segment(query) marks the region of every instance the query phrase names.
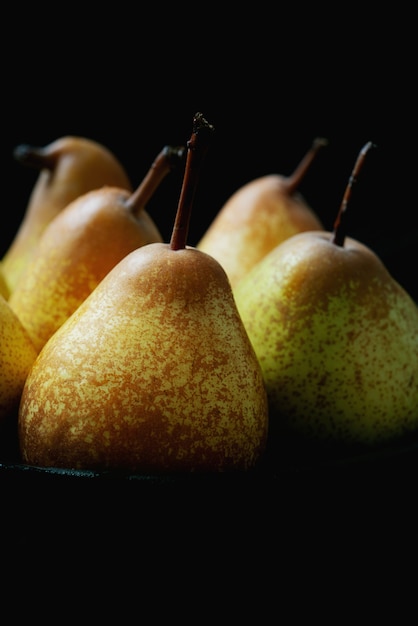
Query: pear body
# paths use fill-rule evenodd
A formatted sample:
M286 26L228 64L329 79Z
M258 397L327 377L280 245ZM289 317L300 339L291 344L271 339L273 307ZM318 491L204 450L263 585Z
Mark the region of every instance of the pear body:
M67 136L60 138L43 148L37 150L37 158L45 159L45 166L40 166L39 174L31 193L22 221L10 245L3 258L3 270L10 292L14 289L20 275L30 259L47 224L68 204L80 195L104 185L115 186L131 190L132 186L125 169L113 153L100 143L83 137Z
M1 263L0 264L0 293L7 301L8 299L10 294L8 285L4 275Z
M26 382L19 413L19 438L23 459L30 464L88 469L118 469L135 472L154 472L246 470L256 465L265 447L268 425L268 405L260 366L238 313L226 274L215 260L194 248L171 250L168 244L153 243L131 252L114 267L90 295L50 339L40 353Z
M276 174L271 174L256 179L246 184L235 192L223 206L201 239L197 244L197 248L211 255L219 261L227 273L233 289L250 270L257 263L279 243L299 232L322 229L323 226L319 218L300 193L296 191L289 193L287 178Z
M11 417L16 417L23 387L28 373L37 356L37 352L21 322L12 310L4 297L0 295L0 426Z
M373 251L353 239L347 238L343 247L331 242L332 233L309 232L298 234L279 245L257 265L237 287L235 295L238 308L261 365L268 395L270 410L270 431L299 435L307 440L369 446L398 439L418 429L418 308L407 292L395 281Z
M62 324L77 308L110 270L129 252L150 242L162 242L162 237L156 225L144 208L134 215L125 204L132 195L129 191L116 187L103 186L80 196L64 208L47 226L32 257L9 298L9 304L24 325L38 351Z

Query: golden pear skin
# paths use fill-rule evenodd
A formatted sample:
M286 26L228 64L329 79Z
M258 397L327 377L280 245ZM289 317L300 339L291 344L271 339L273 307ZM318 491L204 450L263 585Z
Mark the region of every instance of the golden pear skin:
M39 174L31 193L23 218L13 240L3 258L3 269L10 293L14 288L20 275L30 259L47 224L66 206L80 195L104 185L120 187L131 191L132 187L129 177L119 160L106 146L88 138L75 136L64 136L43 147L20 145L15 149L15 158L24 164L39 170Z
M299 192L298 188L319 151L327 143L322 139L317 138L292 175L288 177L277 174L270 174L250 181L236 191L225 203L203 236L197 244L197 248L213 256L218 260L227 272L233 288L249 270L280 242L299 232L310 230L324 229L319 217Z
M191 208L200 167L212 129L201 114L196 114L188 151L183 184L170 243L152 243L132 251L115 266L42 348L27 378L20 405L18 422L20 451L24 462L36 465L98 470L120 470L139 473L242 471L254 468L264 452L268 430L268 404L261 369L237 309L227 275L218 262L209 255L186 245Z
M168 244L150 244L126 256L103 280L94 291L44 346L27 380L19 414L20 443L23 460L28 464L89 469L120 469L137 472L246 470L254 466L262 453L266 441L268 417L267 401L259 365L239 316L224 272L211 257L193 249L171 251Z
M398 439L412 432L418 432L418 307L411 297L391 275L377 255L365 245L344 235L342 227L348 193L346 193L333 233L317 231L300 233L280 244L261 261L236 288L235 295L237 306L260 363L269 399L271 431L300 435L311 440L368 446ZM360 162L370 147L367 143L359 158ZM354 173L350 185L357 178Z
M0 425L11 416L17 416L18 407L27 375L37 356L37 352L21 322L12 310L4 297L0 295Z
M9 298L10 294L8 285L4 276L2 266L0 261L0 293L7 301Z
M137 248L152 242L162 242L162 236L157 226L146 210L145 206L163 180L182 157L183 148L165 147L158 155L142 182L134 193L122 188L105 186L83 194L68 205L48 224L31 259L9 298L9 304L24 325L38 352L53 334L91 292L108 272L127 254Z

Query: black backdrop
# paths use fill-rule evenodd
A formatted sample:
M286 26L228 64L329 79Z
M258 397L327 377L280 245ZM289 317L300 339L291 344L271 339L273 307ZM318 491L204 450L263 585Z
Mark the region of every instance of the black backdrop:
M190 136L194 112L201 111L216 130L197 194L189 241L194 244L228 196L247 180L270 172L290 173L316 135L330 141L300 189L330 229L359 151L368 140L378 145L369 155L350 207L350 233L372 247L418 301L416 274L418 240L416 182L415 20L397 5L365 13L353 4L320 5L270 6L230 7L228 16L201 5L184 11L177 5L148 7L120 2L93 10L72 5L14 5L3 12L2 63L2 129L0 142L2 195L1 251L5 252L22 217L35 175L12 160L12 149L21 142L44 145L67 133L87 136L104 143L122 160L134 183L139 183L155 156L165 144L182 145ZM148 590L165 584L173 592L179 562L190 569L170 609L181 606L182 618L187 610L188 586L200 592L205 610L231 595L231 582L238 572L251 593L232 594L234 618L242 605L248 617L255 577L264 582L256 618L271 596L277 614L289 594L292 614L302 606L334 610L329 591L347 594L340 606L351 609L357 597L370 597L371 565L376 562L391 590L382 604L382 585L376 602L372 592L373 612L394 596L388 556L393 552L411 558L411 544L405 533L405 520L417 535L407 502L415 503L416 472L404 490L400 489L409 467L399 482L391 464L380 480L377 475L341 483L341 473L323 487L315 473L304 492L296 474L288 485L280 481L266 498L252 492L240 501L234 488L223 492L226 496L222 506L199 487L186 502L168 498L161 514L162 492L151 507L144 491L131 484L128 498L118 490L91 488L80 501L80 484L75 482L74 497L69 499L70 485L49 483L3 480L4 520L9 521L8 540L13 537L13 559L19 575L8 579L22 592L24 579L32 589L39 578L43 598L53 570L67 609L76 605L77 594L90 595L92 579L105 572L106 612L120 577L122 602L117 602L118 618L130 595L141 605ZM177 172L166 180L148 209L168 238L176 207L182 177ZM202 582L202 573L215 565L215 579ZM381 505L370 519L365 516L376 506L378 485ZM72 571L69 584L63 585L64 571ZM44 562L48 564L47 577L38 575ZM145 543L152 554L144 566ZM130 565L128 576L122 559L128 555ZM118 569L108 563L117 554ZM350 564L357 575L354 589ZM33 611L40 601L26 603ZM11 500L4 503L5 485ZM364 500L357 496L363 483ZM125 583L135 581L135 592ZM396 563L397 578L403 568ZM394 530L393 518L401 520ZM403 604L408 593L402 588Z
M317 5L315 9L281 8L279 18L264 9L227 17L221 13L186 13L180 8L142 10L139 18L126 9L88 17L75 12L54 18L37 10L9 18L10 38L2 43L3 58L14 62L3 62L3 134L0 151L3 176L3 218L0 249L4 254L21 219L36 175L13 160L13 148L20 143L44 145L67 133L87 136L105 144L122 160L134 184L138 184L162 146L185 144L191 135L193 115L199 110L216 128L197 193L189 243L194 245L229 195L251 178L274 172L289 175L316 136L325 137L329 142L299 189L330 230L357 155L365 143L372 140L378 148L370 152L350 204L349 232L378 252L394 276L418 299L414 271L418 234L414 188L416 173L416 125L412 73L416 45L410 36L408 15L364 15L353 8L324 14ZM165 180L148 207L167 239L170 234L180 190L182 172L177 170Z

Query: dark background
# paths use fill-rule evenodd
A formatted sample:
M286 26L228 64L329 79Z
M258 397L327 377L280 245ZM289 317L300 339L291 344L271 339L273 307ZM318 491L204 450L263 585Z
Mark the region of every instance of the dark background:
M182 145L190 138L193 115L200 110L216 128L197 193L189 240L194 245L229 195L250 179L272 172L290 174L316 136L329 140L300 190L330 230L360 149L370 140L378 146L368 156L350 204L350 234L372 247L418 302L416 274L418 238L416 181L417 177L416 69L415 18L398 5L373 11L352 4L275 6L224 7L225 13L202 4L184 10L177 4L148 6L121 3L93 8L74 5L9 7L3 17L2 60L2 130L0 143L2 195L1 251L5 252L22 217L36 175L13 160L13 148L20 143L45 145L63 135L75 134L101 141L118 156L137 185L164 144ZM410 538L417 535L411 512L415 508L416 474L396 456L391 464L344 473L280 476L263 490L257 485L239 490L234 482L210 490L201 485L184 493L135 485L88 485L80 496L80 483L57 481L3 473L3 519L9 526L3 537L12 538L13 569L4 568L13 584L33 586L38 578L41 592L30 605L32 611L53 581L61 591L67 611L82 591L89 597L92 581L104 577L106 611L120 577L119 613L131 595L140 610L148 589L173 589L178 593L169 609L187 612L190 597L198 592L206 612L219 597L231 600L231 582L237 574L243 585L231 603L230 614L255 609L257 619L266 604L279 614L288 596L292 614L303 605L309 611L335 611L335 591L341 592L340 611L347 611L358 598L371 598L373 612L393 597L392 575L411 570L398 564L397 555L412 559ZM168 239L181 186L181 172L175 172L165 181L148 208ZM371 563L380 571L378 596L370 595ZM177 592L178 564L187 567ZM255 578L260 579L261 598L254 597ZM213 580L202 582L202 575L214 568ZM47 563L47 576L39 576L40 566ZM68 569L72 579L64 586L63 577ZM391 572L387 561L391 556L396 563ZM402 604L409 592L403 588Z
M2 43L4 59L13 57L13 64L3 61L3 135L1 149L4 194L1 251L5 252L23 215L36 174L13 160L12 151L20 143L44 145L68 133L90 137L108 146L126 167L134 185L139 183L163 145L184 145L191 135L193 115L200 110L215 129L196 196L189 241L193 246L230 194L250 179L270 173L290 174L317 135L329 140L299 190L321 217L327 229L331 229L358 153L368 140L378 147L370 152L349 206L349 234L375 249L395 277L418 299L418 291L411 267L415 266L418 239L416 197L416 126L413 78L415 47L408 14L364 14L354 6L349 10L283 9L274 18L267 9L231 15L196 10L189 15L179 8L141 10L139 17L126 10L87 17L75 11L55 18L37 11L10 18L10 38ZM167 239L170 235L183 175L181 169L170 174L147 207Z

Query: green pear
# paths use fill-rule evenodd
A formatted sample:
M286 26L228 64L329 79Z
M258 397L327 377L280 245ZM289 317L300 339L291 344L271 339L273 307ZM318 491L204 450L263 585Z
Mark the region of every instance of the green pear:
M33 254L9 298L9 304L24 325L38 351L62 324L85 299L114 265L131 251L148 243L164 241L160 231L146 209L147 204L168 173L182 160L184 149L165 146L157 156L140 185L133 193L123 188L106 186L87 192L71 202L46 227Z
M324 228L319 217L299 191L300 186L321 148L327 144L323 138L317 138L290 177L277 174L266 175L248 182L236 191L224 204L198 243L197 248L210 254L219 261L224 268L234 288L239 281L257 263L280 242L299 232Z
M344 218L353 183L372 144L368 143L360 152L334 227L334 232L316 231L300 233L281 243L260 262L236 288L235 295L237 306L262 368L269 401L271 442L279 443L281 434L288 434L290 439L325 444L330 447L370 448L385 443L403 440L418 429L418 307L408 293L391 275L375 252L361 242L345 236Z
M97 142L88 138L73 136L64 136L42 148L23 144L16 147L14 155L19 162L29 167L35 168L39 173L32 191L21 223L10 245L3 258L3 270L10 292L12 292L20 275L31 257L46 226L60 211L81 194L105 185L121 187L132 191L131 182L123 166L117 158L108 148Z
M226 273L216 259L186 244L191 210L198 177L213 128L199 112L193 119L193 132L188 144L186 167L170 243L151 243L131 252L120 261L43 347L26 381L19 410L19 441L23 462L35 465L97 470L118 470L141 473L245 471L256 467L265 449L268 429L268 404L261 369L237 309Z

